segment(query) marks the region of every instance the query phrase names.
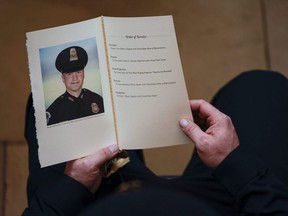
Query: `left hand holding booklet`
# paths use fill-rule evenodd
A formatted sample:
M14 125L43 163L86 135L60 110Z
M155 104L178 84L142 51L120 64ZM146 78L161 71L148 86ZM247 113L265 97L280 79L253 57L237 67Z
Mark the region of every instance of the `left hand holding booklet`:
M172 16L158 16L154 17L133 17L129 18L101 17L73 24L26 33L30 75L35 112L40 164L43 167L85 156L90 154L106 146L117 143L121 149L140 149L192 143L179 128L179 120L186 117L191 118L191 112L176 39Z

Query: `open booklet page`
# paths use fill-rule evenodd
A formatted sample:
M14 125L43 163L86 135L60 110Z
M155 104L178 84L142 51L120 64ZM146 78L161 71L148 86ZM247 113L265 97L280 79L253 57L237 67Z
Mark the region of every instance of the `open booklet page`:
M30 75L35 112L40 164L43 167L85 156L113 143L118 143L121 149L134 149L156 147L189 143L190 141L179 128L179 118L191 116L188 100L177 44L172 17L168 16L154 17L124 18L101 17L73 24L27 33L27 44Z
M91 20L44 30L27 33L27 44L29 63L30 76L35 110L36 120L37 136L39 147L39 157L41 166L46 166L66 161L84 156L90 154L103 147L116 142L115 130L114 126L110 92L105 51L104 46L101 18L97 18ZM68 57L62 57L63 61L67 59L72 62L79 62L84 57L79 47L83 48L86 51L88 59L84 69L83 86L83 90L78 100L72 95L66 93L67 89L75 88L81 82L80 78L73 78L70 84L75 86L69 88L69 80L64 81L61 73L56 67L56 60L58 55L64 50L64 55L68 53ZM76 115L76 110L85 106L87 110L83 111L84 115L80 116ZM99 101L100 95L103 100L103 104ZM62 74L69 79L68 73ZM76 60L73 61L73 53ZM97 98L94 100L95 94Z
M191 111L189 107L188 97L182 70L172 16L155 17L121 18L104 17L104 22L110 70L112 81L112 87L115 104L115 109L119 142L120 146L125 149L146 148L165 146L190 143L188 139L179 128L179 120L183 117L191 117Z

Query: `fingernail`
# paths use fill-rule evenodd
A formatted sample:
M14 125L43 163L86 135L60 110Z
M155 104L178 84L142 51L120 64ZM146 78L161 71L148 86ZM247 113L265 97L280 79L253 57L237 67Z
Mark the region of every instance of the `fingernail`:
M185 127L190 123L185 119L181 119L180 122L181 127Z
M118 145L114 144L114 145L109 146L109 150L113 153L120 151L119 150L119 149Z

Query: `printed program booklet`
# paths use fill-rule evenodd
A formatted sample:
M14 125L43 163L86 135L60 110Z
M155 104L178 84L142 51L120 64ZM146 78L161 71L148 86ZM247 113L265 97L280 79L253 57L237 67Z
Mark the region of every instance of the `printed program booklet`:
M117 143L121 149L142 149L192 143L181 130L179 126L179 120L186 117L191 118L192 116L185 84L172 16L138 17L123 18L102 16L97 18L72 24L27 33L27 45L30 76L35 112L40 164L43 167L67 161L88 155L106 146ZM67 94L63 74L57 70L55 61L60 52L68 48L70 64L78 61L82 55L76 47L80 47L87 52L87 62L83 71L84 81L81 96L76 98ZM56 115L49 111L56 100L64 103L57 108L66 116L72 115L78 106L93 114L60 121L51 125L48 121ZM102 97L104 103L89 101L84 92L93 92ZM67 72L64 76L79 76L78 72ZM101 105L103 110L99 112Z

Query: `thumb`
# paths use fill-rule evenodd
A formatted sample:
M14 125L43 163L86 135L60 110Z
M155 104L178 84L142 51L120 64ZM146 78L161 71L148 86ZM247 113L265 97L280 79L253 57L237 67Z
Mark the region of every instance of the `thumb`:
M200 127L195 123L189 119L181 119L179 123L181 128L188 137L197 145L200 141L201 137L206 136L206 133L202 131Z
M90 163L94 164L98 166L101 166L111 159L115 156L116 156L119 151L119 149L118 145L115 144L101 149L93 154L90 155L85 159L91 162Z

